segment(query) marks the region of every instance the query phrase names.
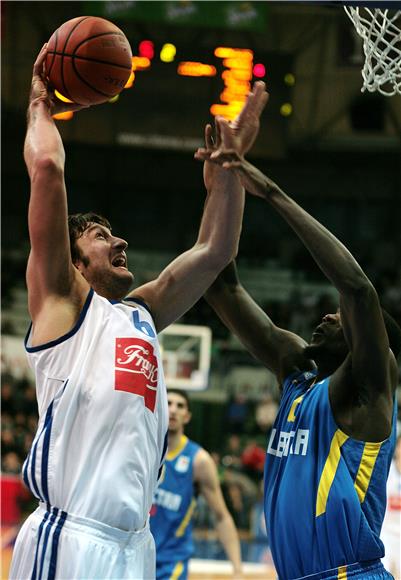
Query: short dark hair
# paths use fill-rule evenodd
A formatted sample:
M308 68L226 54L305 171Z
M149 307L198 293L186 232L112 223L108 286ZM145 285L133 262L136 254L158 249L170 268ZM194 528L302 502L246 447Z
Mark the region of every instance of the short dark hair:
M382 312L385 325L388 337L390 348L397 359L401 351L401 328L394 318L384 309L382 307Z
M73 262L80 258L81 256L76 244L77 239L81 237L85 230L89 227L91 223L97 223L106 227L111 230L110 222L104 217L93 212L89 212L87 213L81 213L73 214L68 216L68 225L70 244L71 257Z
M181 396L185 399L188 410L189 411L191 410L190 401L189 397L186 391L176 388L169 388L167 391L167 395L171 393L177 394Z

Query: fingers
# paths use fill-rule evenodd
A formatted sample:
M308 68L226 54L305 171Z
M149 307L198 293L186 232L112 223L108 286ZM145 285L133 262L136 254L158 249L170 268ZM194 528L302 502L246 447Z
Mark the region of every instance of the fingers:
M205 141L205 145L206 149L213 149L214 143L213 145L212 128L210 124L207 124L205 127L204 137Z
M210 155L210 160L217 163L222 164L226 162L240 162L241 160L240 155L239 157L238 152L232 149L225 150L221 150L215 151Z
M254 99L253 105L254 107L254 111L259 117L267 103L269 98L269 94L266 90L266 84L262 81L255 82L253 87Z
M221 149L225 150L230 149L235 149L235 139L230 123L224 117L219 117L218 122L219 133L219 137L217 147L217 149Z
M220 124L223 118L219 116L216 116L215 118L215 122L216 142L216 147L217 149L221 147L222 140L221 131L221 126Z
M225 169L237 169L241 167L241 162L239 161L226 161L221 164L221 166Z
M194 155L195 158L202 161L211 161L220 165L226 162L233 163L241 163L242 159L235 150L230 149L224 150L217 150L213 151L202 148L198 148Z
M47 53L47 43L45 43L42 47L35 61L33 68L33 74L41 76L43 72L43 67Z
M240 115L243 118L249 115L255 115L259 118L268 101L269 95L266 90L266 84L262 81L258 81L254 83L252 90L249 94Z
M194 154L194 158L201 161L205 161L209 160L210 157L212 152L209 150L202 148L198 148L198 149Z

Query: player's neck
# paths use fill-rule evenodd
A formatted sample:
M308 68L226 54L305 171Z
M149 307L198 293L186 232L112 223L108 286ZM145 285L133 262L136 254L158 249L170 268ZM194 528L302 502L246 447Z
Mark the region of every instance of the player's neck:
M169 452L173 452L177 449L181 442L181 439L184 434L183 430L179 430L175 432L173 432L169 431L168 436L168 448Z

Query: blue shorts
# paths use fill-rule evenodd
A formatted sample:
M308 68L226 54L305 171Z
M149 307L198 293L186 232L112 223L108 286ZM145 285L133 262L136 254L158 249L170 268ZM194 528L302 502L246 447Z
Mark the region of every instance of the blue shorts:
M372 561L361 563L355 563L350 565L344 566L310 575L297 578L296 580L347 580L351 579L376 580L394 580L394 577L390 573L386 571L380 560L372 560Z
M176 580L187 580L188 576L188 569L189 559L170 562L156 562L156 580L169 580L173 578Z

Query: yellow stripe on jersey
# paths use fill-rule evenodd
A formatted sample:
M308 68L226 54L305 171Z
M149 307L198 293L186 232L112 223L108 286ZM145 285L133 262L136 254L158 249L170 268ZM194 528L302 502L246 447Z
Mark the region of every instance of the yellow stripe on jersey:
M196 506L196 499L192 498L191 502L187 511L182 521L175 534L176 537L182 537L192 517L194 510Z
M183 571L184 567L183 562L179 561L174 568L173 572L170 578L170 580L178 580Z
M338 580L346 580L347 578L347 566L343 566L338 568L338 577L337 575Z
M289 422L294 422L296 418L295 414L295 410L296 408L301 402L303 398L303 395L294 400L290 409L290 411L287 420Z
M365 445L354 484L360 503L363 503L370 481L377 457L380 451L381 443L366 443Z
M175 459L184 448L187 443L188 439L185 435L182 435L178 445L174 450L168 451L167 456L166 454L166 459L170 461Z
M331 442L329 454L326 460L320 479L317 493L316 512L316 517L317 517L326 512L326 506L329 494L338 466L340 459L340 451L341 447L348 438L348 436L340 430L338 429L335 433Z

